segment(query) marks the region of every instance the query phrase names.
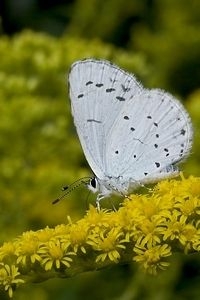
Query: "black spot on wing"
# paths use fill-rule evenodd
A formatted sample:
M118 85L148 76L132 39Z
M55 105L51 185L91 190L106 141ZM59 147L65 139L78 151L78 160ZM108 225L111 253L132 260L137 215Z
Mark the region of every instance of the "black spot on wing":
M128 116L124 116L125 121L126 120L129 120L129 117Z
M130 128L131 131L135 131L135 128L133 127Z
M116 99L120 101L125 101L126 99L124 97L120 96L116 96Z
M87 122L92 122L99 123L103 123L101 121L93 119L87 119Z
M113 92L117 89L113 88L107 88L106 91L108 93Z
M93 84L93 82L92 81L88 81L87 83L86 81L86 86Z
M96 87L102 87L103 85L103 83L98 83L97 82Z
M79 93L78 98L82 98L84 95L85 94L80 94Z
M152 119L152 116L148 115L147 118L148 119Z
M159 162L155 162L156 167L159 168L160 167L160 163Z
M186 130L185 129L181 129L181 135L183 135L184 136L186 132Z

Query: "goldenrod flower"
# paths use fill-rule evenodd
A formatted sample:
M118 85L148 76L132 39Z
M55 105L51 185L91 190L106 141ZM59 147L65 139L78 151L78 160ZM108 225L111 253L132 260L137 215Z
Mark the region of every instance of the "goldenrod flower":
M23 281L25 280L18 278L17 277L22 274L18 271L18 266L17 268L14 264L10 266L6 264L2 266L0 266L0 277L1 285L3 285L6 292L7 290L9 297L12 297L13 295L13 288L14 288L20 284L25 282Z
M86 223L80 221L76 223L78 224L72 224L70 230L70 235L69 235L71 246L74 252L77 253L80 248L81 253L86 253L86 244L88 237L88 233L89 229Z
M150 273L156 275L159 268L163 270L170 264L162 259L164 258L171 255L171 248L169 245L165 244L164 245L160 245L149 248L148 246L146 247L135 246L133 250L137 255L133 259L137 262L142 263L143 268L149 272Z
M56 240L51 240L40 248L39 253L41 255L42 261L41 263L44 267L46 271L51 270L53 267L57 269L61 268L62 265L67 266L65 267L69 268L72 261L71 255L75 255L75 253L71 251L67 251L70 244L70 242L60 242L59 240L55 239Z
M96 260L96 262L102 261L102 262L106 260L107 257L110 261L117 262L120 258L120 249L125 249L126 247L122 244L127 241L123 238L124 234L121 230L117 228L113 228L109 231L105 230L95 235L91 235L87 243L93 247L93 249L102 252L101 254L97 255Z
M0 249L0 285L12 298L13 288L30 281L40 281L57 276L68 277L81 272L99 269L112 264L135 261L146 271L155 275L160 269L164 270L169 264L168 257L177 251L188 254L200 251L200 178L191 177L187 179L183 178L179 181L175 180L166 180L158 183L150 193L145 195L134 194L125 199L118 211L114 211L102 209L99 213L95 207L91 206L84 217L74 224L68 216L69 224L59 224L54 228L45 228L36 232L30 231L24 233L12 242L5 242Z
M1 248L0 246L0 262L5 261L6 261L6 259L10 260L13 256L13 259L15 259L16 255L15 256L16 247L14 243L12 242L5 242Z
M23 234L20 239L18 239L17 247L15 253L17 256L17 261L16 259L17 264L22 264L25 266L29 261L29 259L31 263L35 263L36 261L40 261L41 259L40 255L38 253L40 241L39 240L37 234L31 231L29 232L23 233Z

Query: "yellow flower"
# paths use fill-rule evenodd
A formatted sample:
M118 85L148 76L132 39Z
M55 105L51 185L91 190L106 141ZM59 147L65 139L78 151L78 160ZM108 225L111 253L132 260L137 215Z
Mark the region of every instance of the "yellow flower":
M10 298L13 296L13 288L14 288L20 284L25 282L23 281L25 280L18 278L17 277L21 274L18 272L18 268L14 265L9 266L9 265L5 264L7 265L1 266L0 267L0 280L4 286L5 291L7 291Z
M141 246L145 246L147 243L148 247L149 247L153 246L159 243L161 243L161 234L163 230L163 228L159 225L162 225L161 220L158 220L158 222L155 220L151 221L147 219L144 219L142 223L137 227L141 228L137 231L141 233L138 235L137 243L141 245Z
M14 243L10 242L5 242L2 246L1 248L0 246L0 261L2 261L6 259L6 258L11 259L13 256L13 258L17 256L15 255L16 247Z
M200 230L198 230L197 234L197 238L193 240L193 249L197 251L200 251Z
M56 229L55 227L55 229L47 227L43 229L37 231L37 235L38 239L41 243L44 243L48 241L55 235Z
M186 224L183 229L179 239L181 244L184 246L184 252L187 253L188 253L189 250L195 249L195 247L194 246L199 239L200 236L199 235L200 231L191 224Z
M86 242L88 238L88 231L89 229L86 223L80 221L75 224L71 225L70 229L70 233L69 235L71 246L74 252L77 253L78 249L80 249L82 253L86 253Z
M200 199L197 197L187 197L184 199L179 200L175 203L174 207L178 208L182 214L186 216L190 216L199 212L200 203Z
M42 258L41 263L44 267L46 271L51 270L54 266L57 270L58 269L63 265L64 265L69 268L72 261L71 255L75 255L75 253L71 251L68 251L68 246L69 248L70 243L61 243L59 240L55 239L56 240L51 240L43 246L40 248L39 252Z
M106 227L110 226L108 224L108 219L110 212L108 212L108 210L101 209L99 212L94 206L90 205L89 209L84 219L86 223L87 223L91 230L92 229L99 230L102 226Z
M41 259L40 255L38 253L40 242L37 235L34 232L30 231L23 234L20 240L18 239L16 242L16 249L15 253L17 256L17 261L16 259L17 264L21 263L24 265L25 265L31 261L31 263L35 263L36 261L40 261Z
M190 195L194 197L196 196L199 197L200 193L200 189L199 178L197 177L192 176L192 175L187 179L186 180L181 172L182 177L183 185L181 185L185 187L185 190L189 191Z
M102 262L106 260L107 258L111 261L113 262L117 262L120 258L120 254L119 250L121 249L125 249L125 246L122 244L127 241L123 238L123 233L118 230L120 229L116 228L112 228L110 231L100 232L100 234L95 236L89 236L89 239L87 243L92 246L94 250L101 251L102 253L97 256L96 261L97 262L102 261Z
M171 215L170 212L167 216L167 219L164 223L163 221L164 228L162 234L163 232L163 239L164 241L168 239L172 240L176 239L179 240L181 239L186 226L187 217L183 215L181 215L181 213L176 210L175 209Z
M162 260L164 258L171 255L171 247L166 244L162 245L158 245L150 248L146 247L135 246L133 250L137 255L132 259L135 261L141 263L144 269L151 274L157 275L158 268L164 270L169 264L169 263Z

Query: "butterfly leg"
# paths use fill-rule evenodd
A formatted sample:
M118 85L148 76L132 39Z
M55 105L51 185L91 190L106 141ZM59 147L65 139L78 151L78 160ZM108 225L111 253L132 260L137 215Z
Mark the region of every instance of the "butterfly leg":
M104 197L105 199L105 195L102 194L98 194L96 200L96 205L98 213L100 210L100 202Z

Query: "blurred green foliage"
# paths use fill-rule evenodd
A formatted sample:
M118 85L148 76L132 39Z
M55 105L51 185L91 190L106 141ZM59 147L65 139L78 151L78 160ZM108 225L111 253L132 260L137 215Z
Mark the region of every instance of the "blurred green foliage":
M59 38L50 37L49 35L27 31L15 35L11 38L1 35L0 42L0 156L0 186L1 190L0 213L0 241L9 240L25 230L36 229L65 222L69 213L75 220L84 213L87 206L87 192L85 188L79 188L58 204L52 207L51 201L58 196L60 187L84 176L91 174L79 144L71 116L66 84L67 74L70 66L75 60L87 57L105 58L112 61L128 71L134 72L146 87L162 87L182 99L193 120L195 137L193 150L188 160L182 167L186 174L199 175L200 148L200 31L199 20L200 2L196 0L189 2L185 0L145 0L109 1L91 0L87 1L77 0L68 2L62 12L68 16L65 26L65 35ZM147 277L131 266L104 271L95 275L89 274L64 283L58 281L30 287L25 291L17 291L16 299L24 300L31 291L31 300L62 299L81 299L83 293L89 299L188 299L188 295L193 299L199 299L200 295L196 272L191 268L197 263L185 263L181 257L175 257L173 266L158 279ZM191 281L186 275L192 269ZM93 201L95 197L90 197L88 201ZM42 18L37 21L42 25Z
M162 0L164 1L154 0L150 1L146 0L135 0L121 1L108 0L105 5L101 5L101 0L89 0L86 5L85 0L77 0L74 5L71 18L67 32L77 35L92 38L96 36L101 37L103 40L111 42L121 47L125 47L130 50L136 50L145 54L147 60L151 67L151 78L147 81L151 86L155 86L159 83L161 87L176 93L186 96L199 86L200 80L200 26L199 21L200 1L194 0L191 3L186 0Z
M99 38L104 41L126 49L142 52L151 67L151 78L146 82L152 86L156 86L158 82L161 87L184 96L188 95L199 86L200 78L200 24L199 18L200 4L200 0L193 0L189 2L188 0L128 0L125 2L122 0L107 0L105 4L100 0L73 0L68 1L64 0L52 0L49 2L34 0L2 0L4 10L2 10L2 32L13 33L28 27L33 29L47 32L57 36L66 33L72 36L84 37L88 39Z

